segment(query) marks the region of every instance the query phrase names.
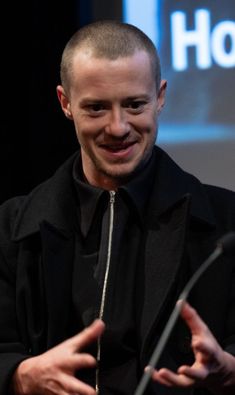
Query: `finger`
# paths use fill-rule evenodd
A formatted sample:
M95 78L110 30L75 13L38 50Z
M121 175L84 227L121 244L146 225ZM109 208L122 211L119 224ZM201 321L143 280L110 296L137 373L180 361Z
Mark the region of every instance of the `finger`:
M63 378L64 382L64 387L65 389L67 394L71 394L88 395L95 395L96 393L94 388L87 384L74 377L70 376L69 376L65 374Z
M182 366L178 369L178 373L186 376L189 378L190 378L197 382L202 381L206 379L208 375L208 369L204 366L202 365L199 369L199 367L196 368L185 365L183 366Z
M165 378L160 375L158 370L151 368L153 367L147 366L146 366L144 370L146 371L144 372L150 371L151 375L150 375L153 381L157 381L159 383L163 385L169 386L168 381L164 379Z
M78 351L82 349L84 347L95 341L101 336L104 331L105 327L105 325L103 321L99 319L96 319L91 325L86 328L81 332L70 339L69 340L70 343L74 351Z
M193 336L198 334L209 330L205 323L204 322L200 317L194 308L191 307L188 302L183 302L180 300L176 303L180 306L181 310L180 314L190 329Z
M153 380L155 380L162 384L166 385L170 387L174 386L184 388L193 387L195 384L195 380L182 374L175 373L167 369L163 368L158 371L155 370L152 375Z
M91 355L90 354L82 353L74 353L72 357L72 361L71 362L73 369L90 368L95 367L97 363L96 359Z
M169 381L164 378L165 377L160 374L159 373L158 371L154 371L152 375L152 380L155 381L156 381L161 384L168 387L172 387L172 386L169 382Z
M196 338L192 340L192 347L195 351L195 353L200 353L200 357L199 361L201 361L201 358L208 360L214 359L216 357L216 353L218 349L218 345L215 342L217 341L212 337L206 336L208 337L204 339L200 338Z
M79 380L78 379L76 385L73 390L72 393L82 395L96 395L96 393L95 389L90 386Z

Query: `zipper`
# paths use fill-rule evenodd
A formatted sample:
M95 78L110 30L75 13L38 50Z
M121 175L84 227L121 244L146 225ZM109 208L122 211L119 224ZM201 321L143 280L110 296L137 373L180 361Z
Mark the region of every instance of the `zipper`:
M110 195L109 204L109 214L110 212L109 221L108 246L107 251L106 267L103 285L102 294L99 312L98 318L103 319L105 303L106 301L106 297L108 281L110 265L112 246L113 227L114 219L114 212L115 196L116 192L114 191L109 191ZM99 393L99 368L100 364L101 348L101 338L99 337L97 341L97 357L96 378L96 387L95 385L96 393L98 395Z

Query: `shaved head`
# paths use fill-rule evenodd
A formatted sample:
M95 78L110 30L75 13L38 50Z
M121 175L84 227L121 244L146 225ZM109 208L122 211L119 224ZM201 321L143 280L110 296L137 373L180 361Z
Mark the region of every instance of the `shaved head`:
M144 50L149 56L157 90L159 89L161 78L161 70L159 58L156 47L146 34L136 27L132 25L115 21L111 21L99 21L87 25L78 30L71 38L66 45L62 55L60 74L61 72L61 82L68 95L73 73L73 61L76 54L80 51L89 54L95 58L104 58L114 60L120 57L127 57L131 56L137 51Z

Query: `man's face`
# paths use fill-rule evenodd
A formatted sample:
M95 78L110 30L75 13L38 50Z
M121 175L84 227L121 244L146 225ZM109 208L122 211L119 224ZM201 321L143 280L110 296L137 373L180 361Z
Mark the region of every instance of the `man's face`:
M114 189L123 183L124 178L129 177L144 165L151 155L152 149L155 143L157 131L157 121L158 115L164 103L165 81L162 82L159 94L156 90L156 85L148 54L143 51L138 51L132 56L113 60L102 58L97 58L84 51L79 51L74 58L69 98L64 97L62 86L57 88L59 98L64 112L74 121L77 137L80 144L84 174L90 184L108 189Z

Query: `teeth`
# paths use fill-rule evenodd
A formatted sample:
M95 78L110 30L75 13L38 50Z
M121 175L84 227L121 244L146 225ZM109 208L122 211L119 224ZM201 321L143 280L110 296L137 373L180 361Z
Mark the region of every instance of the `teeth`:
M115 146L104 144L101 146L105 149L112 151L119 151L128 149L132 144L128 144L119 146L113 145Z
M122 150L127 148L127 146L111 146L107 148L110 148L108 149L117 150Z
M111 149L113 151L118 151L123 150L126 148L124 147L111 147L108 149Z

